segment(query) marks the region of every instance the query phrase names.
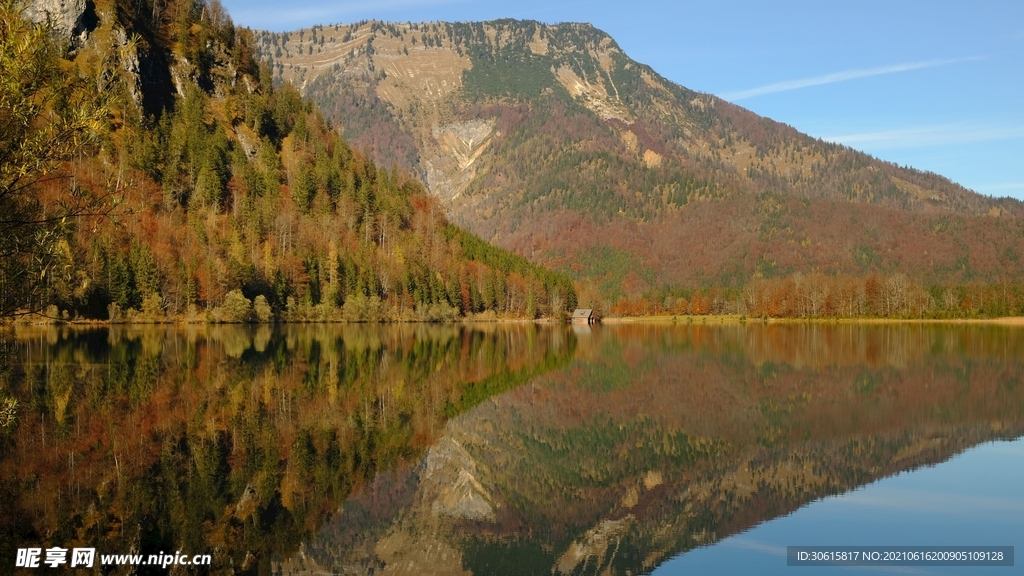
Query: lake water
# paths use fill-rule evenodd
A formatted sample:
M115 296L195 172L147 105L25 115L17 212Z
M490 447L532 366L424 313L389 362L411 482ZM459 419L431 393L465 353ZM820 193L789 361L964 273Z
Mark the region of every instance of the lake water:
M27 549L73 548L95 548L94 573L106 558L105 573L128 573L135 554L139 573L163 573L147 560L210 555L210 567L170 566L175 573L345 574L1023 574L1019 560L1013 567L787 567L787 546L1013 546L1024 549L1024 329L989 326L751 325L741 326L637 326L434 325L142 328L21 330L0 345L0 400L17 399L17 419L0 433L0 573L12 571Z

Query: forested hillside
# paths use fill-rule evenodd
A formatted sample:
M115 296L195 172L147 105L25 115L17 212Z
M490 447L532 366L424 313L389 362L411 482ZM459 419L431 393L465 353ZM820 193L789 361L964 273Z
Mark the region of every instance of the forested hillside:
M217 321L325 320L448 320L463 316L556 317L576 304L572 281L487 244L449 223L440 205L413 176L400 168L382 169L340 137L333 125L289 84L274 87L269 66L256 64L252 32L235 26L218 1L99 1L65 18L74 24L41 33L24 18L54 22L53 14L23 11L13 2L4 3L4 78L31 37L38 41L31 56L47 74L33 84L5 83L4 107L14 110L16 96L41 103L21 126L27 135L47 129L54 112L67 108L68 94L80 94L96 117L91 124L74 126L72 148L67 154L39 154L36 173L2 189L5 210L17 209L22 218L7 229L22 242L5 241L2 298L6 315L38 309L67 318L108 318L114 321L212 320ZM26 148L4 134L4 149ZM75 82L57 82L58 75Z
M720 99L679 86L629 58L608 35L586 24L546 25L530 21L501 20L481 23L395 24L376 22L321 26L282 34L256 32L255 45L278 79L293 82L377 160L417 172L453 219L493 243L575 277L588 303L663 299L718 287L737 293L752 282L820 273L832 278L856 277L862 286L871 274L885 280L902 273L924 291L958 293L957 305L963 303L962 286L1012 281L1024 275L1024 208L1018 200L983 197L941 176L891 164L843 146L818 140ZM930 309L950 310L934 297Z

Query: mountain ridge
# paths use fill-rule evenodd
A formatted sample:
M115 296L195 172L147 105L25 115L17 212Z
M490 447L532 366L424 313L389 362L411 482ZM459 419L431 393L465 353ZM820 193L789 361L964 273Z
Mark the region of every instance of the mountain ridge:
M625 253L635 264L630 272L652 271L641 285L740 285L748 278L818 270L834 274L907 273L926 282L992 281L1020 274L1023 265L1014 248L1024 236L1021 202L978 195L936 174L900 167L837 144L825 142L717 98L669 82L648 66L631 61L609 35L587 24L544 25L533 21L502 20L480 23L397 24L373 22L316 27L292 33L255 32L257 49L280 81L294 82L345 130L346 135L381 163L395 163L418 173L431 192L443 202L451 218L490 241L543 264L574 272L578 281L610 280L573 269L593 250ZM661 243L669 254L691 249L705 255L668 263L653 248ZM606 297L636 293L621 274L604 293ZM574 237L572 230L590 230L589 238ZM972 240L981 234L991 241L987 247Z

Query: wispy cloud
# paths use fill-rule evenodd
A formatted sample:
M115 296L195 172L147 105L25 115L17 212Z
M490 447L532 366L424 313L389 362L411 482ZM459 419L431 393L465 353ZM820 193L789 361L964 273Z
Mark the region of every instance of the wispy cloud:
M991 194L1003 192L1021 191L1024 192L1024 182L1019 182L1015 183L1006 183L982 186L978 187L975 191ZM1024 450L1006 448L1008 449L995 449L992 451L1018 456L1024 456Z
M866 491L860 490L851 492L838 497L841 502L855 504L859 506L880 507L890 510L902 510L932 513L940 510L945 514L978 515L982 513L1000 512L1005 513L1024 513L1024 500L1012 497L1008 498L945 493L920 490L909 490L891 488Z
M785 558L787 555L787 548L784 546L775 545L741 537L733 537L722 541L719 546L726 547L737 548L747 550L766 553L770 555Z
M720 95L724 100L736 101L766 94L794 90L814 86L846 81L856 79L936 67L965 62L981 60L985 58L978 56L953 59L941 59L904 63L867 69L848 70L809 78L780 82L750 89L733 92Z
M851 146L875 149L911 148L1001 140L1024 138L1024 126L998 127L954 124L899 129L895 130L825 136L823 140L840 143Z

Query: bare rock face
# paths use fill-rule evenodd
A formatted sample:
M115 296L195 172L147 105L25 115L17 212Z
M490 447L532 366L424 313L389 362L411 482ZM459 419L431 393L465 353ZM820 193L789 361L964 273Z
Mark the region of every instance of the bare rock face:
M427 501L431 501L431 510L435 515L453 518L480 521L495 521L495 514L490 495L477 479L478 472L476 463L467 451L454 439L446 435L426 455L421 473L421 495Z
M68 42L71 49L75 49L84 44L90 31L95 28L96 22L95 8L90 0L33 0L26 5L25 14L31 21L38 23L50 23L55 34Z

